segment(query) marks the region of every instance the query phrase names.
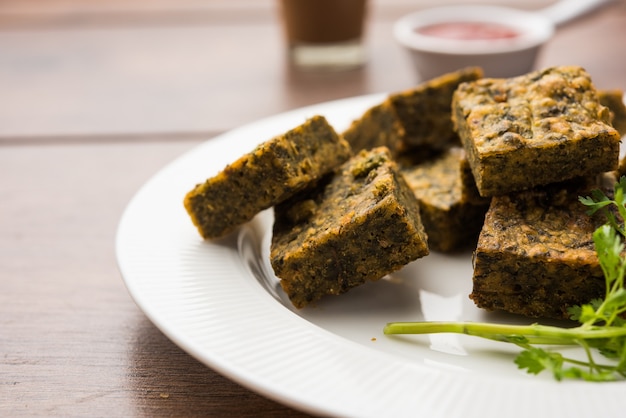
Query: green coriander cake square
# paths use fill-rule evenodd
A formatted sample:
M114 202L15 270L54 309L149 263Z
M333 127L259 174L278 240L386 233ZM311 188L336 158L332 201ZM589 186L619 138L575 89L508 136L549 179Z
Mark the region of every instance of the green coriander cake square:
M350 146L322 116L314 116L298 126L261 144L229 165L217 175L194 187L184 198L184 205L194 224L203 238L219 238L231 232L238 226L250 220L258 213L279 203L318 180L344 162L352 155Z
M614 170L618 165L620 135L611 125L611 111L601 104L596 90L588 73L579 66L554 67L507 79L484 78L476 81L461 84L454 94L452 104L452 117L455 128L468 155L468 159L479 191L482 196L496 196L533 187L562 181L580 176L588 176Z
M454 129L451 117L451 105L453 94L459 85L463 83L480 79L483 75L482 69L478 67L468 67L454 72L448 73L421 83L414 88L390 95L388 99L397 118L396 128L401 139L401 149L408 149L421 146L427 146L441 150L453 145L459 145L459 139Z
M489 203L489 199L479 197L472 177L467 175L466 161L464 150L459 147L452 147L437 156L415 165L401 165L401 170L407 182L413 191L419 203L421 219L428 237L429 248L436 251L449 252L475 246Z
M579 196L590 196L592 190L600 188L610 197L616 178L612 172L597 177L601 181L577 179L492 198L474 255L473 289L470 297L478 307L488 310L498 310L533 317L560 319L569 319L568 308L604 296L605 288L604 276L598 261L592 236L597 227L607 222L602 216L591 216L586 213L587 209L579 200Z
M453 93L460 83L482 78L482 70L477 67L470 67L423 82L413 88L389 95L383 102L368 109L360 118L353 121L349 128L342 133L355 152L379 146L387 146L395 156L397 152L418 147L442 150L451 145L459 145L459 139L453 128L451 117L451 102Z
M393 153L400 147L401 139L396 128L397 118L388 99L366 110L364 114L358 119L353 121L347 130L342 133L343 137L350 143L351 147L355 153L361 150L368 150L376 147L385 146Z
M270 261L283 289L295 307L302 308L327 295L339 295L368 281L377 280L412 261L428 254L427 237L420 219L418 201L400 173L387 148L379 147L371 150L363 150L340 167L334 175L330 175L313 187L297 194L274 208L275 217L270 252Z

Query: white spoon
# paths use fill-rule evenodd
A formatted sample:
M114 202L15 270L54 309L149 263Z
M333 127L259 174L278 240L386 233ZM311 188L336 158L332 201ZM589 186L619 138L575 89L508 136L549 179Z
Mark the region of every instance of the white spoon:
M548 18L555 26L559 26L568 22L611 2L616 0L562 0L537 12Z

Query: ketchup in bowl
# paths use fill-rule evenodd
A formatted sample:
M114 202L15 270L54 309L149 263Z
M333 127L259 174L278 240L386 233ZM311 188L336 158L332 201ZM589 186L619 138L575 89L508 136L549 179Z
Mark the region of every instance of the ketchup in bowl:
M423 35L448 39L467 40L482 40L511 39L521 35L518 31L510 27L496 23L480 22L460 22L455 22L437 23L417 28L416 32Z
M483 68L486 77L512 77L529 72L533 67L537 54L546 41L550 39L554 31L554 23L542 14L504 7L471 5L458 5L454 6L427 8L408 14L394 23L394 38L408 51L420 78L425 80L469 66L478 66Z

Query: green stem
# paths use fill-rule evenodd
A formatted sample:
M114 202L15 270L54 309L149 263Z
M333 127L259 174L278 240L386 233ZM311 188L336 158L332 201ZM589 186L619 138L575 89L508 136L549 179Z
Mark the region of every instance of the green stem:
M509 342L516 337L523 337L533 344L557 344L574 345L578 344L576 340L583 340L618 337L626 337L626 328L621 327L567 328L563 328L536 324L528 325L514 325L468 322L393 322L386 325L384 329L384 334L416 334L449 333L465 334L500 341Z

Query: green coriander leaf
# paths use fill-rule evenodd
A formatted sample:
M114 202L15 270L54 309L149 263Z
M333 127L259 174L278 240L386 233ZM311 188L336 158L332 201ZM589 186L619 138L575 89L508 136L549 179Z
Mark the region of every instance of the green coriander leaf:
M563 358L561 354L549 351L536 347L532 347L521 352L517 357L515 361L519 369L526 369L527 372L531 374L537 374L544 370L550 370L558 381L563 378Z
M542 360L543 356L539 353L537 349L531 349L533 348L522 351L515 359L514 362L517 364L519 369L526 369L527 373L534 374L538 374L547 368Z
M579 197L579 201L585 205L589 207L587 214L591 215L595 214L598 210L602 209L612 204L612 203L600 190L596 190L592 193L593 197Z
M607 339L602 345L602 346L598 348L599 352L605 357L611 359L616 359L620 358L625 348L623 339Z
M580 307L580 315L578 319L580 323L586 323L590 321L597 319L596 310L592 305L588 304L585 304Z
M581 322L585 322L580 320L582 312L582 307L578 305L574 305L574 306L569 307L568 306L567 311L571 320Z

